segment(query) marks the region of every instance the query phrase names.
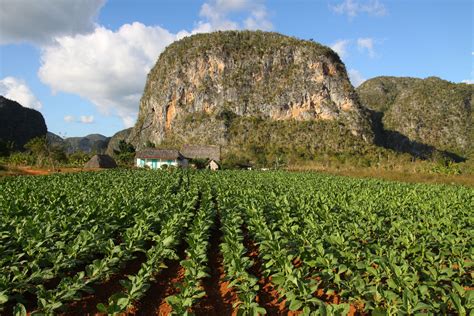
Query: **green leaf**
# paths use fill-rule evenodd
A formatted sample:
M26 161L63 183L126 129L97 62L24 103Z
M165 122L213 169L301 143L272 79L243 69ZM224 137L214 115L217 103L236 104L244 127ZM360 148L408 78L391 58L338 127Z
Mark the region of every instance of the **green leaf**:
M420 294L424 296L424 295L428 294L428 287L426 285L422 285L418 287L418 292L419 290Z
M181 261L181 266L187 269L191 268L193 267L193 263L192 260L185 260Z
M387 282L388 286L393 289L396 289L398 287L394 280L392 279L388 279Z
M120 311L124 311L128 306L130 302L129 303L129 299L127 295L123 293L116 293L110 297L110 301L114 303L114 305L121 309L120 310Z
M180 299L175 295L171 295L173 296L169 296L165 299L167 303L171 305L175 305L179 303L180 301Z
M457 312L461 315L466 315L466 313L465 309L462 305L461 299L457 294L453 293L451 293L450 297L455 307Z
M371 274L375 276L378 275L378 274L377 270L370 266L365 269Z
M100 303L96 305L96 307L99 312L106 313L108 312L108 310L105 304L101 303Z
M458 283L453 281L452 283L453 287L457 292L460 296L464 296L465 292L464 288L459 284Z
M379 308L377 308L372 311L372 316L386 316L388 314L386 310Z
M17 303L13 309L13 315L16 316L26 316L27 314L26 309L24 305L20 303Z
M303 303L300 301L296 299L295 299L293 300L292 300L289 306L289 310L292 311L296 311L300 309L302 307Z
M431 310L431 306L427 304L420 302L419 301L413 309L413 312L417 312L416 311L427 309L425 310Z
M260 307L256 307L256 309L255 309L258 314L261 315L266 315L267 313L265 308L258 306Z
M283 276L272 276L271 281L273 284L277 285L281 285L285 283L286 282L286 278Z
M200 293L194 295L193 298L198 299L203 297L207 294L206 293L205 291L203 291L199 292Z
M173 236L169 236L163 240L162 243L165 247L167 247L171 245L174 240Z
M2 293L0 293L0 305L2 304L6 304L4 303L8 302L8 296Z

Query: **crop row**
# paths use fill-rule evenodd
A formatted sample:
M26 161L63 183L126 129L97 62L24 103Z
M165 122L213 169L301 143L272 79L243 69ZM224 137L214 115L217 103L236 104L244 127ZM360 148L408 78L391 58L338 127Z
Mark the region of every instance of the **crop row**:
M111 314L126 311L138 304L165 266L164 261L177 260L177 246L185 246L185 256L179 263L185 274L176 287L176 293L166 298L174 314L192 314L196 305L207 296L203 284L211 268L209 255L214 231L220 230L222 237L218 247L223 259L223 268L228 285L237 296L232 307L241 315L266 314L266 308L258 298L262 288L252 271L257 259L263 274L271 283L290 311L300 311L303 315L342 314L357 310L375 314L456 313L461 315L474 308L472 285L474 270L473 224L474 190L463 187L402 184L371 180L359 180L313 174L228 172L210 173L182 171L115 171L106 172L5 179L0 181L0 310L13 308L19 314L26 309L33 312L50 314L68 309L69 304L92 292L92 286L106 281L142 252L144 259L136 273L121 278L121 289L96 306L99 311ZM258 258L250 258L244 238L252 240L257 246Z

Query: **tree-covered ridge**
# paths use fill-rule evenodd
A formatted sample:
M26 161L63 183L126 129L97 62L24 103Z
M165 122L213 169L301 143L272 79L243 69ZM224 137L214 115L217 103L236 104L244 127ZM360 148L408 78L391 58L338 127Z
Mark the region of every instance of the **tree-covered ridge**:
M452 83L436 77L431 77L424 79L388 77L377 77L367 81L357 88L361 103L375 113L375 120L379 120L382 125L383 130L378 132L391 132L390 139L384 140L394 143L393 146L404 146L400 143L407 140L434 147L439 150L448 151L463 156L469 156L472 152L473 134L472 130L473 118L472 114L474 85Z

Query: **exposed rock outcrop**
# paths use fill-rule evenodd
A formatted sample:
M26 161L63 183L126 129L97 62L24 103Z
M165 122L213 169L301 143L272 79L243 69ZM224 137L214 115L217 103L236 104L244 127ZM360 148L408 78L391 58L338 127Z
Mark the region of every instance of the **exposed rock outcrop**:
M329 48L311 41L304 41L274 33L245 31L228 31L194 35L175 42L166 48L149 74L140 105L138 120L128 139L133 144L140 150L148 141L156 144L169 143L178 146L187 143L221 145L225 151L230 147L238 147L241 141L268 129L268 124L275 128L272 135L276 142L285 143L289 133L290 142L298 142L308 135L290 133L309 133L310 143L304 146L325 147L333 151L343 143L340 138L349 137L365 143L371 143L373 137L368 116L359 104L354 90L348 79L345 67L336 53ZM339 136L335 136L332 142L321 143L330 124L333 130L341 131ZM304 124L295 129L299 122L310 122L309 126Z
M0 140L4 142L13 143L13 149L22 150L24 145L30 140L36 137L45 136L47 132L46 124L44 118L41 113L33 109L24 107L17 102L13 101L2 96L0 96Z

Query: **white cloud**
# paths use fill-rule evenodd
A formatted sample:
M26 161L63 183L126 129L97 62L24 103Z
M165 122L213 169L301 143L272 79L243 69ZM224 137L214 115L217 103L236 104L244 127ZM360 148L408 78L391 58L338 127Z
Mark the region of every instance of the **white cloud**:
M263 0L211 0L201 5L200 16L206 20L206 22L201 22L197 25L202 26L207 24L207 28L210 28L214 30L221 30L242 29L240 28L251 29L270 30L274 27L268 16L268 12ZM244 20L242 24L230 19L229 15L233 13L240 13L243 12L249 12L249 16Z
M271 30L273 29L273 25L271 21L269 19L267 10L265 6L261 5L260 5L251 10L251 16L248 17L244 22L244 27L245 29L254 30Z
M82 123L86 124L90 124L94 122L94 116L92 115L88 115L90 116L80 116L80 120L78 120Z
M462 83L470 84L474 84L474 80L472 79L466 79L468 80L463 80Z
M76 94L91 101L105 114L113 113L121 117L127 127L132 126L137 114L139 102L146 80L147 74L164 48L176 39L175 35L160 27L150 27L136 22L132 24L125 24L118 30L114 32L103 27L96 28L94 32L86 35L66 36L58 38L56 44L42 49L42 63L38 73L42 82L49 85L55 91L61 91Z
M331 6L331 9L335 12L339 14L345 14L351 19L362 13L365 13L369 15L376 16L383 16L387 14L387 10L384 4L383 4L378 0L358 1L360 0L345 0L337 5Z
M357 87L366 80L358 70L353 69L349 69L348 72L348 73L350 80L354 87Z
M342 58L343 58L347 56L347 47L350 42L350 40L341 40L337 41L331 45L329 46Z
M94 122L94 116L92 115L86 116L88 115L83 115L78 118L72 115L68 115L64 117L64 121L70 123L75 122L77 123L90 124Z
M42 104L35 96L27 85L23 80L12 77L6 77L0 80L0 94L7 98L15 101L22 105L22 106L38 110L42 108Z
M76 94L94 103L102 113L119 115L126 127L133 126L135 122L140 100L148 73L165 47L174 41L193 34L209 32L219 30L249 28L256 29L271 29L272 25L268 18L268 14L263 0L210 0L202 5L200 13L202 20L198 22L193 30L189 31L183 30L174 34L165 29L158 26L147 26L137 22L124 25L114 32L102 26L97 26L92 33L61 36L56 38L55 43L43 47L41 54L41 65L38 74L42 82L50 86L53 92L60 91ZM238 13L240 20L236 21L230 19L232 13Z
M56 36L73 35L92 31L95 27L95 21L101 8L105 4L105 0L37 0L33 1L29 0L0 0L0 44L16 43L21 42L46 43L52 41Z
M68 115L64 117L64 121L70 123L70 122L74 122L75 121L75 117L71 115Z
M374 58L376 55L374 48L374 40L371 38L358 38L357 40L357 44L359 51L367 51L368 55L372 58Z

